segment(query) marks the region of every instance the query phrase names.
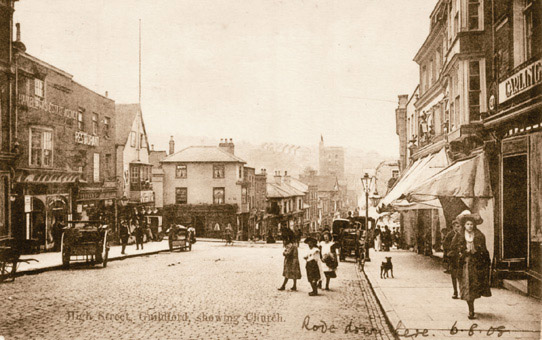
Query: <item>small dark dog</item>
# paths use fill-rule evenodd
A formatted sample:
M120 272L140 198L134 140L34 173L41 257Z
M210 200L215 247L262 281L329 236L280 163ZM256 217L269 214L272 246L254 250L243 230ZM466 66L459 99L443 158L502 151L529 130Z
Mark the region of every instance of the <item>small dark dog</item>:
M390 257L385 257L386 259L386 261L382 262L381 266L381 270L380 277L385 279L388 278L389 278L389 273L391 273L391 278L394 278L393 273L393 265L391 261L392 258Z

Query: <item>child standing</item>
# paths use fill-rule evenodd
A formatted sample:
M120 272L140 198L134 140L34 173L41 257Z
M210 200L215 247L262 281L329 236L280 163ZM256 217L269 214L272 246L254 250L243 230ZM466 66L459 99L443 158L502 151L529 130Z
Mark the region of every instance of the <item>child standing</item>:
M307 277L310 284L312 288L312 292L309 292L309 296L313 296L318 295L317 286L318 282L320 279L320 270L318 262L320 258L320 251L317 245L317 240L311 237L305 238L305 242L309 247L309 253L303 258L307 261L306 265Z

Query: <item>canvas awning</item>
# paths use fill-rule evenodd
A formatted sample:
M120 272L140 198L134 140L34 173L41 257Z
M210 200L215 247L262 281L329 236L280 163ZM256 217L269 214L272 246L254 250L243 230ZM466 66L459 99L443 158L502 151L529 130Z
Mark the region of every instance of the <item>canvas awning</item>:
M465 199L472 198L492 198L493 194L491 188L489 178L489 169L484 151L473 157L459 161L453 164L412 188L408 194L409 201L422 202L435 199L439 197L453 197Z
M17 183L27 183L50 184L75 183L76 182L83 183L87 183L81 178L82 174L80 173L71 173L65 172L45 171L37 170L31 169L33 170L26 170L18 171L13 179Z
M410 192L412 188L421 182L432 176L448 166L449 163L444 147L439 152L429 155L414 162L403 174L388 194L384 197L379 205L381 211L383 207L388 206L398 199Z

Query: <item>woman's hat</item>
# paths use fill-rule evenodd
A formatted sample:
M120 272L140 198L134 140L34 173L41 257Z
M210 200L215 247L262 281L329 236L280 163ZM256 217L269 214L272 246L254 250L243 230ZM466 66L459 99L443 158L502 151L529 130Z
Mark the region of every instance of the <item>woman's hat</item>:
M483 220L478 213L472 213L468 210L465 210L458 215L456 219L458 220L461 226L463 226L467 220L471 220L475 225L479 225L483 223Z
M311 237L307 237L306 239L305 237L304 243L308 244L312 242L313 243L317 243L317 240L315 238Z

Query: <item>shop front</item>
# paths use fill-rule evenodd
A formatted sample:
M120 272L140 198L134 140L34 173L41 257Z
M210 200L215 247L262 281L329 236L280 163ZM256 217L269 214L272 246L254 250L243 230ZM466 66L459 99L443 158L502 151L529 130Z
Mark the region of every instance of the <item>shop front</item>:
M485 128L491 133L496 160L491 168L492 174L496 177L497 185L495 220L496 246L496 267L499 280L506 286L511 285L525 294L542 299L542 60L539 54L499 77L499 83L495 85L489 99L490 111L484 121Z
M117 190L113 187L85 187L80 189L75 198L75 213L73 219L76 220L100 220L114 229L116 224L116 205L115 207Z
M80 176L77 172L72 174L53 171L25 170L18 170L14 178L15 183L13 192L12 215L13 237L21 241L26 240L32 241L25 243L33 246L24 252L37 251L59 251L62 231L72 212L72 198L79 185Z

